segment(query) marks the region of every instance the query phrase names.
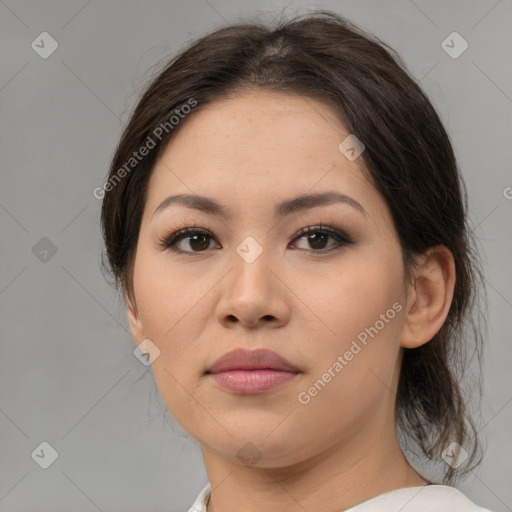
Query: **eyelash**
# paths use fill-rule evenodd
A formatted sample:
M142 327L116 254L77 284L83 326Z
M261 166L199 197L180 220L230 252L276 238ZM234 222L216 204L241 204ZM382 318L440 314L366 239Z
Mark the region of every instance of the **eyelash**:
M214 239L210 231L206 229L194 226L185 228L177 231L168 233L159 240L158 245L161 250L169 250L177 255L188 254L186 255L199 254L207 251L184 251L173 247L180 241L198 234L204 235ZM354 244L350 237L341 231L337 229L319 224L320 225L306 227L299 230L292 240L298 239L312 233L320 233L328 235L334 239L338 244L326 250L310 250L314 253L326 254L344 248L344 246ZM297 249L300 250L308 250L306 249Z

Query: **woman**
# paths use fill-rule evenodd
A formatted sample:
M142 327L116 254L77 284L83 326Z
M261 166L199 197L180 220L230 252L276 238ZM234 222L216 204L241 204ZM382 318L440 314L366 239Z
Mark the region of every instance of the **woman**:
M324 11L282 22L276 29L249 23L226 27L199 39L170 62L145 91L125 129L111 165L102 206L102 226L110 268L126 302L129 325L139 349L150 359L160 394L173 417L200 444L209 481L190 510L214 512L247 511L484 511L451 485L478 465L479 440L459 384L461 368L456 367L470 340L466 328L471 326L478 351L482 337L477 324L468 322L481 275L467 225L464 187L447 134L431 104L392 50L337 15ZM411 466L401 445L411 446L442 473L435 481Z

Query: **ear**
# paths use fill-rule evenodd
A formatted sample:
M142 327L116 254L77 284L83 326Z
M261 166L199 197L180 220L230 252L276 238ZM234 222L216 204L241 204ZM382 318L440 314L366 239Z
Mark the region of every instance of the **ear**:
M404 322L401 340L401 346L405 348L416 348L430 341L441 328L448 314L452 302L455 282L455 265L452 253L444 245L437 245L430 248L419 256L418 266L414 272L413 281L410 285L404 317Z
M128 323L133 337L138 346L145 337L144 335L142 323L139 316L136 305L134 306L132 302L131 298L126 298Z

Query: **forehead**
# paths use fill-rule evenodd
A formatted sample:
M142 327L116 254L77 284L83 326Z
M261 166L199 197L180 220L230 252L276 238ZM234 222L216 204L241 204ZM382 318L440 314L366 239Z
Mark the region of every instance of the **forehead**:
M168 145L169 150L178 146L186 152L193 144L198 151L197 156L205 156L204 151L213 151L210 156L225 153L225 157L239 157L246 160L249 156L269 159L276 156L282 156L286 149L292 149L293 153L311 151L316 154L321 146L323 150L332 145L336 150L340 137L349 135L332 110L326 102L304 96L273 92L247 91L203 106L198 105Z
M332 189L356 197L359 202L369 204L379 200L379 194L363 175L362 157L351 161L339 149L340 143L350 135L327 102L308 97L270 92L248 92L211 103L203 107L199 105L172 138L155 166L150 182L147 206L152 212L169 193L197 194L216 197L222 203L243 202L248 208L254 198L260 202L274 198L284 199L308 192L321 192Z

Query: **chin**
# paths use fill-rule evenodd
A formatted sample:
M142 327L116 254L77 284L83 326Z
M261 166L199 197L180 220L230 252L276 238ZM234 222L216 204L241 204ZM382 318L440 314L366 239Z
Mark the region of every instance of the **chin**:
M307 439L302 439L293 433L283 429L278 435L270 428L265 430L248 428L244 433L232 431L233 437L226 434L220 439L203 438L199 436L195 437L201 445L218 456L230 461L249 467L255 467L263 469L269 469L289 467L304 461L313 456L314 447L309 444Z

